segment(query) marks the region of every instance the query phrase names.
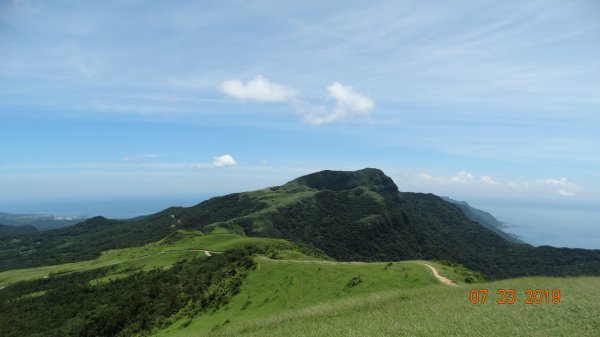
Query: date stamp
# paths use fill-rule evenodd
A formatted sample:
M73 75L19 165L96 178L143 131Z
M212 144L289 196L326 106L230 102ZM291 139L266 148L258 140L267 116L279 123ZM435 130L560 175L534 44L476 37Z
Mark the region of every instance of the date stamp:
M529 305L548 304L552 304L556 305L560 303L561 297L560 289L528 289L524 290L523 303ZM517 296L514 289L497 289L497 298L494 298L497 304L503 305L507 304L509 305L514 304L517 300ZM485 304L488 299L489 289L472 289L469 296L469 299L472 304Z

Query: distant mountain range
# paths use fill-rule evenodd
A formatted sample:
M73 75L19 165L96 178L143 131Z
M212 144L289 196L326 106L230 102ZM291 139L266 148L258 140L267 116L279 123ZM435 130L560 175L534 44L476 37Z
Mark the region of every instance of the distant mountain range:
M322 252L338 260L386 261L420 259L441 260L462 264L493 279L527 275L600 275L600 250L569 249L543 246L538 248L518 242L502 233L484 214L462 204L452 203L432 194L400 192L394 182L380 170L370 168L357 171L321 171L298 178L282 185L251 192L236 193L210 199L192 207L173 207L149 216L127 220L112 220L101 217L92 218L73 226L42 232L23 235L16 239L0 240L0 270L46 265L92 259L99 256L103 250L137 246L157 241L180 229L195 229L204 232L227 232L250 236L283 238Z
M43 214L15 214L0 212L0 223L10 226L32 226L38 230L46 230L69 226L76 224L87 219L86 217L68 216L62 216Z
M445 200L456 205L462 210L466 217L473 221L478 223L509 241L517 243L526 243L521 240L514 234L507 233L502 229L507 226L501 222L489 213L479 209L473 207L464 201L459 201L452 199L448 197L441 197Z

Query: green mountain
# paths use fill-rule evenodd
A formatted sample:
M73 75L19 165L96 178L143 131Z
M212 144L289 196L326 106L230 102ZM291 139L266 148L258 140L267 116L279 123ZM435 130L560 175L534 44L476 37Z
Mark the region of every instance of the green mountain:
M448 197L441 197L445 200L449 202L454 204L462 210L466 217L473 221L478 223L509 241L517 243L525 243L516 236L516 235L504 232L503 229L505 225L489 213L479 209L473 207L464 201L459 201L452 199Z
M36 232L37 230L35 227L31 226L13 226L0 224L0 239L4 238L8 238L25 234L30 234Z
M394 182L381 171L370 168L352 172L336 171L323 171L300 177L284 185L251 192L237 193L211 199L190 208L170 208L147 217L129 220L111 220L100 217L90 219L75 226L24 236L18 240L0 240L0 270L38 266L93 259L104 250L137 246L156 241L180 229L195 229L207 233L224 231L243 235L286 239L311 248L315 248L340 261L385 261L423 259L436 259L459 263L481 272L488 278L503 278L526 275L600 275L600 250L591 250L542 247L536 248L529 245L510 242L494 232L468 219L460 208L432 194L410 193L399 192Z

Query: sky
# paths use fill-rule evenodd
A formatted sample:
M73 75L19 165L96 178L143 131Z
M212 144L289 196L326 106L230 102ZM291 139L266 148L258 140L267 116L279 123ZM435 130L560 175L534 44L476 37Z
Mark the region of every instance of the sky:
M90 198L123 198L216 195L279 185L301 175L324 169L351 170L376 166L392 177L402 191L435 193L463 200L508 200L595 207L600 205L600 4L596 1L134 1L72 1L0 0L0 206L19 203Z

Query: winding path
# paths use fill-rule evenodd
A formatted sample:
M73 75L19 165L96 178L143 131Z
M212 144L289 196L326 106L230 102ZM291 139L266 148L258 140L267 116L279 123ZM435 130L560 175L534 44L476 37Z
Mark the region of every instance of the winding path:
M437 269L430 265L425 263L422 264L430 268L433 274L438 280L444 284L451 286L458 286L455 281L449 279L445 277L440 275L437 270Z
M343 262L335 261L313 260L304 260L282 259L284 260L272 259L264 256L260 256L261 259L266 260L270 262L276 262L283 263L290 262L294 263L315 264L330 264L334 265L347 264L368 264L368 262ZM426 263L419 263L429 268L432 272L435 277L442 283L449 286L459 286L455 281L447 278L439 274L436 268Z

